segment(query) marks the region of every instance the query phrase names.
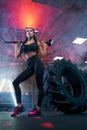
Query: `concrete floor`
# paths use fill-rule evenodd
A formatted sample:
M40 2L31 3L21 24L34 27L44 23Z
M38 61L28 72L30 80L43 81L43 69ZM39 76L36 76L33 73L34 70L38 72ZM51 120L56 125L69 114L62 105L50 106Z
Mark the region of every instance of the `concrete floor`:
M0 130L52 130L50 129L57 130L87 130L87 112L82 113L78 115L66 115L60 112L50 111L43 111L43 116L41 117L29 117L27 116L27 112L25 112L21 114L14 118L10 117L11 112L0 112Z

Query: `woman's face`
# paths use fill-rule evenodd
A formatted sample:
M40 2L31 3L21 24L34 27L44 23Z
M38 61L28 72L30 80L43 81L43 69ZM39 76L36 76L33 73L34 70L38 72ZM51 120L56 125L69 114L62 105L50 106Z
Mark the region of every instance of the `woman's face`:
M32 28L28 28L26 31L27 36L29 37L33 37L35 34L34 30Z

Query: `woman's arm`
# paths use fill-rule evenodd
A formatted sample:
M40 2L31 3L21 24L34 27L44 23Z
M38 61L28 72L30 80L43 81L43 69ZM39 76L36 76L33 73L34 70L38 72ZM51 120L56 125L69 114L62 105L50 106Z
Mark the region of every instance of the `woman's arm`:
M20 43L16 43L18 44L15 44L15 56L16 58L21 57L21 52L20 47Z
M20 43L16 43L18 44L15 44L15 57L17 58L21 57L19 58L22 58L23 61L26 61L26 57L22 54L20 46Z
M46 56L47 51L47 47L46 43L44 43L38 42L39 49L42 56Z

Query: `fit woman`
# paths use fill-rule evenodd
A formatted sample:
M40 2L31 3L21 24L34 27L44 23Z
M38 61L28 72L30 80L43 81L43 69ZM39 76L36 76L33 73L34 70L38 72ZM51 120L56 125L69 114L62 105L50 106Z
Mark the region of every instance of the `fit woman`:
M35 30L32 28L27 28L27 39L23 44L22 42L21 48L20 46L19 48L20 44L16 44L15 47L16 55L17 59L19 57L23 58L24 57L27 64L27 68L13 81L13 84L14 88L17 101L17 105L11 115L11 116L15 116L24 111L24 109L21 99L21 92L19 84L26 80L34 74L35 74L36 81L38 90L38 95L37 104L35 108L27 114L30 116L39 115L41 114L41 106L44 94L42 82L43 80L44 67L42 62L38 55L40 52L42 56L43 55L46 55L46 43L41 44L43 43L37 41L35 35Z

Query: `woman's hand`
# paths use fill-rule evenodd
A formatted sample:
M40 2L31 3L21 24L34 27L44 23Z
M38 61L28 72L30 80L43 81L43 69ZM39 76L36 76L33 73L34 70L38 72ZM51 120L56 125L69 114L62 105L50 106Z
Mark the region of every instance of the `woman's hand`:
M15 46L19 46L21 43L19 40L15 45Z

